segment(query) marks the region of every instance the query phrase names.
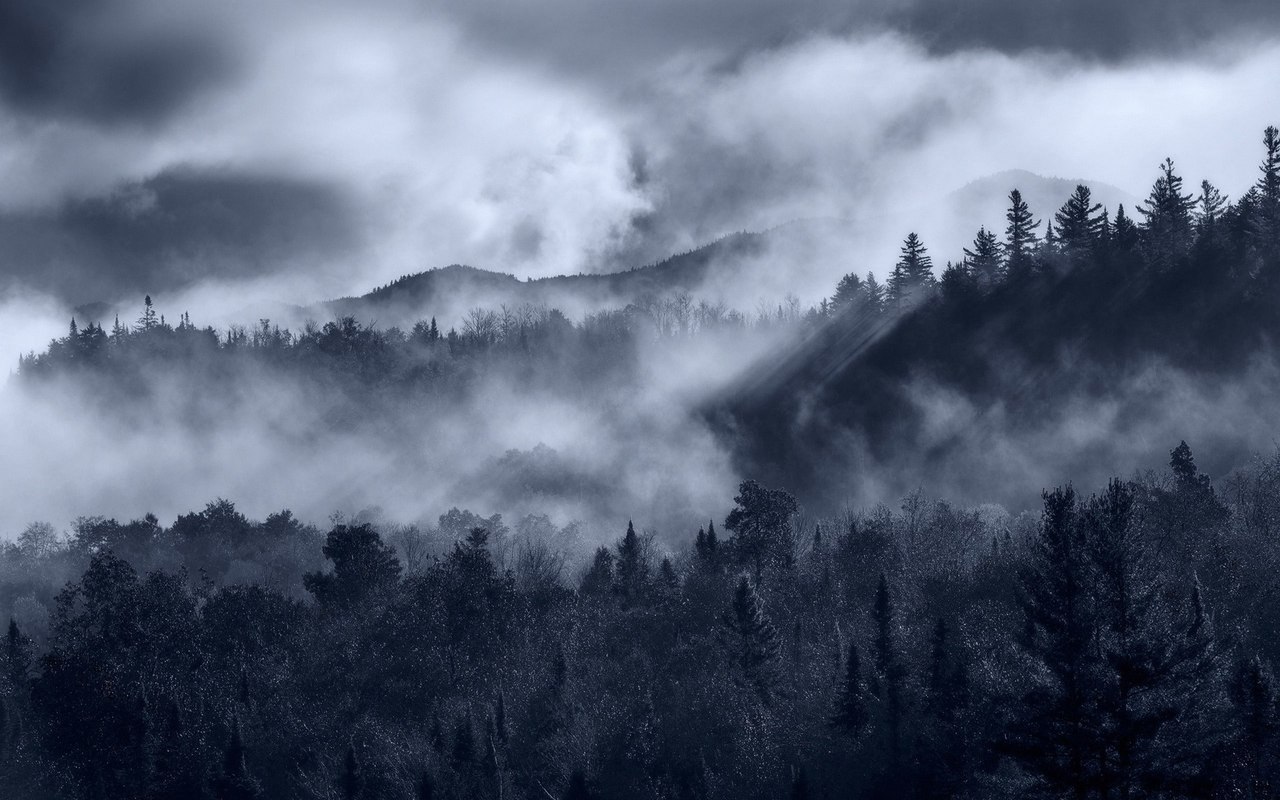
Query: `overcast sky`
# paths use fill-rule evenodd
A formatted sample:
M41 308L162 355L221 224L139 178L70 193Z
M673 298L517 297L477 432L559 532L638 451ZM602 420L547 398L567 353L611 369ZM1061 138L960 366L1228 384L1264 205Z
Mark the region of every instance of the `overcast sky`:
M1173 155L1191 185L1207 176L1235 196L1254 179L1261 129L1280 115L1273 103L1280 66L1280 6L1266 0L1082 0L852 0L643 0L435 0L226 0L215 4L184 0L0 0L0 275L71 304L174 291L205 281L298 302L363 290L402 274L458 262L530 276L634 266L735 230L764 228L804 216L857 216L919 205L989 173L1018 167L1053 176L1095 178L1142 195L1164 156Z

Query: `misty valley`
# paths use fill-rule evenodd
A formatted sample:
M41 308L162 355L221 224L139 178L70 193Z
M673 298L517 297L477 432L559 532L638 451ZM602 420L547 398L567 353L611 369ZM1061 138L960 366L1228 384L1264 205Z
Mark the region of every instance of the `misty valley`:
M1280 419L1280 131L1266 128L1257 180L1232 200L1207 181L1188 189L1173 160L1161 164L1146 199L1105 209L1083 182L1054 210L1032 208L1017 188L962 252L936 265L926 240L910 232L895 263L846 273L811 305L789 292L738 310L708 289L747 268L785 270L775 244L819 229L802 225L734 235L628 272L528 280L461 266L408 275L369 293L218 329L158 303L82 306L63 335L21 357L2 394L6 454L23 462L6 476L0 568L0 795L18 798L573 798L1260 798L1280 795L1280 454L1273 436Z

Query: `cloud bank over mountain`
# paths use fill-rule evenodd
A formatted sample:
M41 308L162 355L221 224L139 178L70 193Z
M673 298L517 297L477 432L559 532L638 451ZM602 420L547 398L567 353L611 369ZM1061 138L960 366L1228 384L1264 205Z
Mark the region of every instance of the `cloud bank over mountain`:
M1280 13L1258 3L1126 5L981 3L960 15L935 3L645 3L616 8L572 0L533 5L496 1L432 5L385 0L354 7L329 0L155 4L132 0L83 0L54 7L26 0L0 3L0 105L0 243L6 287L36 289L71 304L188 288L206 279L221 286L247 281L257 295L305 302L360 291L406 273L458 262L532 277L633 267L741 229L761 230L799 218L884 219L848 253L855 268L887 270L906 225L916 225L941 258L952 256L965 235L915 214L916 197L938 197L985 175L1020 167L1051 177L1098 176L1140 196L1165 155L1175 154L1185 174L1233 187L1252 181L1252 140L1230 140L1265 124L1261 103L1280 61L1274 35ZM795 287L805 300L829 291L836 270Z

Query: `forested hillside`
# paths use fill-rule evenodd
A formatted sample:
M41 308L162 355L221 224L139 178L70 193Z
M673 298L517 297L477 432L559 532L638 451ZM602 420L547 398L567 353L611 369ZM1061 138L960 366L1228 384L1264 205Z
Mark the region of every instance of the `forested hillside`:
M103 448L66 467L68 493L98 459L121 468L162 457L147 446L156 418L209 446L252 421L254 433L208 459L229 458L284 506L322 473L330 519L280 510L255 520L226 498L162 519L148 509L27 526L0 554L0 611L12 615L1 664L0 775L6 793L25 798L415 798L1274 797L1280 794L1280 456L1270 454L1280 382L1272 343L1280 330L1280 131L1267 128L1259 181L1232 202L1206 181L1193 193L1168 160L1139 208L1102 209L1081 185L1043 225L1015 189L1001 234L982 229L964 255L936 271L926 243L912 232L885 281L851 272L811 309L791 297L744 313L677 290L578 318L543 304L476 306L454 325L427 316L406 330L346 316L291 332L266 321L222 331L164 318L147 297L137 322L82 325L21 361L12 385L28 396L134 436L118 462ZM431 276L382 289L431 303ZM1182 438L1234 468L1213 481ZM359 503L373 486L412 501L387 510ZM282 452L278 473L258 467L258 451ZM206 458L198 446L166 470Z
M1269 457L1216 489L1183 443L1172 451L1169 470L1138 482L1114 481L1094 495L1067 486L1044 493L1042 512L1012 518L990 509L969 510L914 494L899 505L830 519L797 518L792 496L748 481L704 528L670 551L630 523L582 569L567 570L562 552L574 534L535 517L514 525L454 509L427 531L361 519L333 520L326 535L282 512L255 523L221 500L163 527L153 516L129 522L85 517L64 541L48 526L32 525L0 555L2 601L15 612L3 649L1 771L6 797L673 798L1052 796L1270 797L1280 785L1276 679L1279 460Z
M1171 160L1162 165L1147 200L1136 209L1103 209L1082 185L1043 223L1014 191L1002 233L984 227L961 258L933 270L926 244L912 233L887 284L850 273L822 309L830 324L764 371L751 373L722 400L726 426L740 433L738 452L748 473L788 482L832 503L849 492L850 474L905 473L899 489L921 482L965 497L979 492L1008 503L1027 490L1021 474L1042 459L1062 473L1101 480L1087 465L1140 454L1154 461L1158 440L1184 424L1222 453L1249 450L1251 437L1266 435L1277 420L1254 412L1278 391L1273 347L1280 330L1280 147L1275 128L1266 130L1260 179L1233 202L1207 181L1189 192ZM1035 478L1047 484L1055 478L1040 471Z

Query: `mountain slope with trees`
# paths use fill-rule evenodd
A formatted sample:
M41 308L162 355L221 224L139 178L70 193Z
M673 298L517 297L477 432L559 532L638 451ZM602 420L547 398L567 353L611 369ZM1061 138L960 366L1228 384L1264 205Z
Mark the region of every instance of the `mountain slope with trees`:
M1148 197L1137 209L1103 209L1081 185L1055 213L1039 216L1013 191L1002 236L984 227L960 260L948 263L937 278L919 268L928 247L911 233L885 286L850 273L821 311L827 322L793 350L727 393L718 412L725 429L738 437L746 471L831 499L848 492L847 473L895 468L904 452L919 455L908 472L929 486L948 483L951 455L961 462L983 447L1022 440L1068 426L1092 407L1114 416L1115 436L1136 419L1179 413L1162 391L1209 397L1243 385L1254 399L1275 388L1273 345L1280 333L1280 142L1275 128L1266 130L1259 180L1233 203L1207 181L1191 192L1171 160L1162 165ZM949 412L964 424L947 424Z

